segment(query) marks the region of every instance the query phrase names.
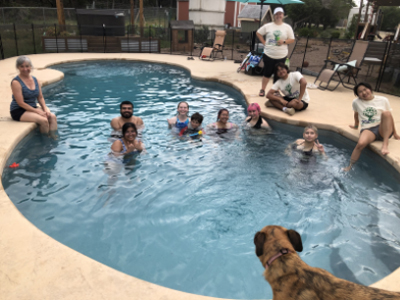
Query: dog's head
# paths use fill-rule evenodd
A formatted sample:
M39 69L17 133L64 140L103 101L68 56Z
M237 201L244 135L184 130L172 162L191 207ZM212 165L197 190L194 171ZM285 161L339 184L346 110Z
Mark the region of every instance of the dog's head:
M279 226L266 226L260 231L256 233L254 239L254 243L256 247L256 254L259 258L264 267L268 259L277 254L281 250L285 248L294 251L301 252L303 249L301 237L299 233L294 230L289 230L283 227Z

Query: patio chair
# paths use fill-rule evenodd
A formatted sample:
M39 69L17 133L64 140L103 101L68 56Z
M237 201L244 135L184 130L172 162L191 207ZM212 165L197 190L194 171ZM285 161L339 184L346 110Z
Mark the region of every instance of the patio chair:
M226 34L226 32L222 30L217 30L215 33L215 37L213 47L203 47L202 50L200 54L200 59L205 60L224 59L223 54L224 42ZM217 56L220 52L220 58L217 58Z
M343 63L338 63L334 61L329 60L325 60L325 63L318 75L314 83L314 84L318 81L320 81L318 88L325 90L333 91L341 84L346 88L352 89L353 87L348 85L352 79L356 85L357 83L356 78L360 69L361 64L365 55L368 45L368 41L357 40L354 45L351 53L347 62ZM335 79L339 82L333 88L329 88L329 85L332 79ZM347 78L347 84L344 82ZM327 85L323 85L324 82Z

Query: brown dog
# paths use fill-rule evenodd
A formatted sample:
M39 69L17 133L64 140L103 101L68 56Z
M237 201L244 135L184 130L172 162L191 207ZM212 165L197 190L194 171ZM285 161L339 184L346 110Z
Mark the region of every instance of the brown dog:
M329 300L334 299L347 300L371 300L396 299L400 300L400 293L392 292L364 286L347 281L334 276L325 270L309 266L301 260L296 251L301 252L303 248L300 234L293 230L288 230L279 226L267 226L255 234L254 241L256 248L256 254L265 268L264 277L272 287L274 300L286 300L290 299L301 300Z

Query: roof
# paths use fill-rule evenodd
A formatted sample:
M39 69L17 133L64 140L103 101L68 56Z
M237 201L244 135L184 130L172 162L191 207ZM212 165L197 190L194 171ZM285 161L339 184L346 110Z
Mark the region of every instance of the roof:
M261 6L259 5L246 5L240 13L239 12L238 19L241 20L249 20L249 19L258 21L260 18L260 14ZM263 5L262 10L262 19L264 19L266 17L267 13L270 9L270 6L268 5Z
M125 12L124 10L110 9L76 9L76 13L82 15L104 15L121 16L125 16Z
M192 20L186 20L182 21L170 21L170 27L171 29L186 30L195 29L194 24Z

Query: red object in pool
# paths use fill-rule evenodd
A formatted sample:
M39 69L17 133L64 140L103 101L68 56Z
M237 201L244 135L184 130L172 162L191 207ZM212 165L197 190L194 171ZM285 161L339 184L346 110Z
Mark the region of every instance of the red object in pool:
M15 162L8 167L12 168L16 168L19 167L19 164L18 164Z

